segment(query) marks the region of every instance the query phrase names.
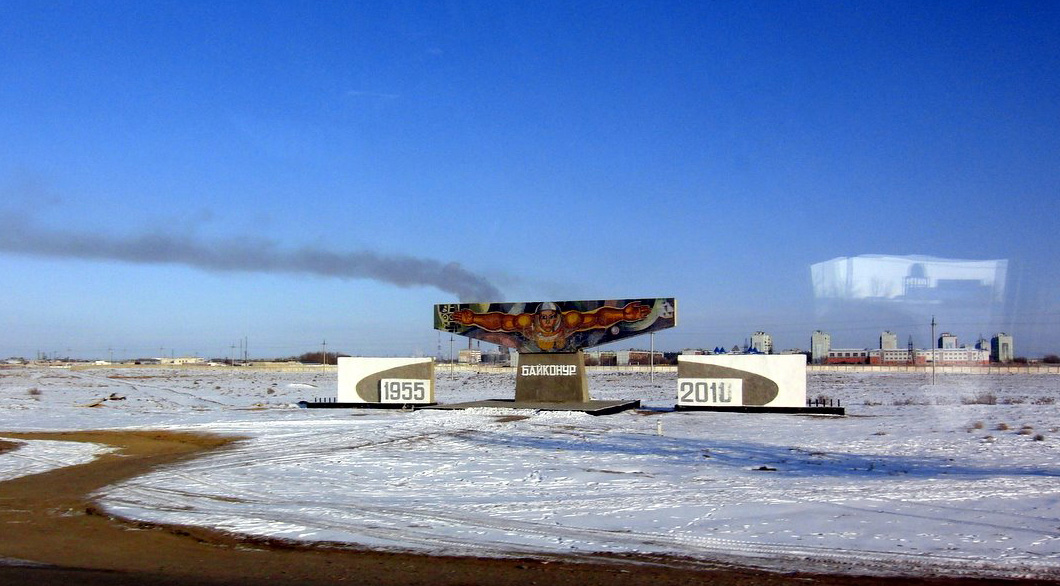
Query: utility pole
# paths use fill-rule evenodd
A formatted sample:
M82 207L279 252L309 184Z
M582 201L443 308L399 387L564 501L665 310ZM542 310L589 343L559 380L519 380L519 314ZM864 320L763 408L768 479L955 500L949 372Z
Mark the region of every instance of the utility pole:
M326 372L327 361L326 344L326 338L322 343L322 357L323 355L322 364L323 362L322 368L322 372Z
M653 331L650 335L651 339L650 354L650 380L653 384L655 379L654 374L654 356L655 350L654 337L655 335Z
M935 329L936 323L934 315L932 315L931 328L931 337L932 359L932 385L935 385L936 371L935 367L937 360L937 343L935 339Z

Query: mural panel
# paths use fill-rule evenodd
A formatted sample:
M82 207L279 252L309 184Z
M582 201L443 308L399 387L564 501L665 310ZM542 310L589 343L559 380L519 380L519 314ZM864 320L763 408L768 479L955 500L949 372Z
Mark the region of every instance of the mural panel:
M439 304L435 306L434 325L436 329L515 349L524 353L547 353L572 352L630 337L672 327L676 325L676 302L674 298L642 298L609 300Z

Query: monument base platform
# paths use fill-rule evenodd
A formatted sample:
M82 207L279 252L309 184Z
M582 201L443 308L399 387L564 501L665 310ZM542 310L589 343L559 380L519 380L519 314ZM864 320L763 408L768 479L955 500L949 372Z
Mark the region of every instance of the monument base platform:
M332 408L355 409L414 409L437 405L437 403L419 404L383 403L355 402L315 401L303 401L296 403L301 408Z
M690 405L675 405L674 411L701 411L724 412L751 413L807 414L812 415L845 415L845 407L820 406L800 407L776 407L754 406L712 406Z
M608 415L640 407L640 400L591 400L584 402L554 402L532 401L520 401L508 399L494 399L488 400L448 404L440 404L422 407L426 409L455 410L478 408L523 409L546 411L575 411L587 413L591 415Z

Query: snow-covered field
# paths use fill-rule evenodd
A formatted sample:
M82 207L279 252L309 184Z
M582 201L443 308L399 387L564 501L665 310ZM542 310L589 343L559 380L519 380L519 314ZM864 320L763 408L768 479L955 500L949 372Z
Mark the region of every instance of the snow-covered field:
M14 369L0 371L0 439L3 431L147 428L193 430L246 437L232 448L103 490L100 501L113 513L142 520L203 525L256 535L429 552L478 555L661 554L691 560L718 560L784 570L800 569L881 574L962 574L1060 578L1060 377L1053 375L949 375L932 382L919 373L811 373L807 394L843 400L846 418L672 411L677 383L671 374L590 373L591 394L598 399L641 399L645 408L609 416L508 410L400 411L295 408L297 400L335 396L335 373L287 373L221 368L212 370L104 369L96 370ZM0 455L0 480L86 460L94 450L71 442L30 442L23 448ZM442 403L514 396L514 375L439 371L436 395Z

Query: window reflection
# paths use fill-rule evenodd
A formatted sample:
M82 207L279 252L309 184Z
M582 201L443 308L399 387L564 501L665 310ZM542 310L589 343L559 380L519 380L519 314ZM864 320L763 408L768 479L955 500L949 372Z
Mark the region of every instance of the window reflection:
M840 257L810 265L817 318L822 325L837 332L860 328L896 331L915 338L918 346L934 345L924 330L933 318L944 328L955 333L962 343L972 344L983 335L990 335L1003 330L1008 260L961 260L919 256L862 255L854 257Z

